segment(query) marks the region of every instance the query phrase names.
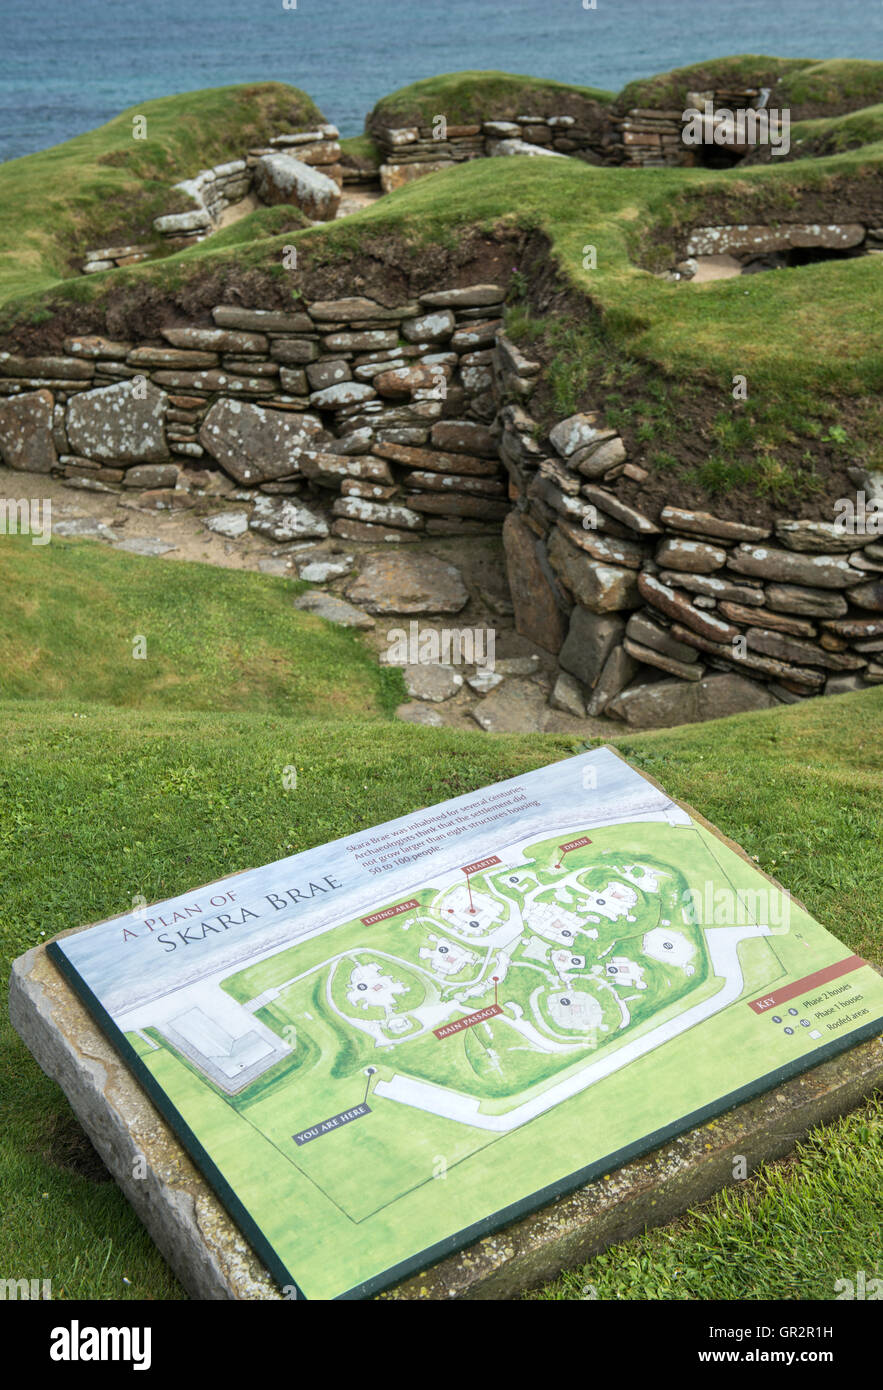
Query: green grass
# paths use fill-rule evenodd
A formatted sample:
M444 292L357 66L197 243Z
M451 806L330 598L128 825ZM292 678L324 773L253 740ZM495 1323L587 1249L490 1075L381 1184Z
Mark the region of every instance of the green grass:
M830 59L806 64L790 64L781 68L784 73L776 92L776 104L799 108L811 104L820 104L835 108L877 105L883 98L883 62L853 59Z
M359 165L372 166L378 169L382 161L380 151L374 140L368 134L340 139L340 144L343 157L342 162L345 166L349 161Z
M130 231L135 197L153 198L179 175L241 145L245 129L278 117L286 103L309 102L292 89L273 86L193 94L143 106L152 136L143 149L130 138L131 112L66 146L5 165L0 172L0 302L5 322L46 323L56 309L69 315L79 304L91 322L147 295L172 303L197 292L206 279L262 275L278 296L284 246L296 243L302 267L341 271L367 250L394 243L401 268L418 274L430 245L455 254L472 228L491 235L506 226L544 234L562 278L586 307L534 330L523 293L512 326L523 342L547 332L552 340L552 406L565 412L587 399L591 364L602 357L613 375L604 384L614 398L626 377L651 370L656 385L669 387L674 407L679 389L711 394L723 408L730 397L734 371L748 377L750 403L739 428L708 441L707 460L686 479L715 494L746 486L779 502L819 489L818 460L839 461L823 441L831 423L846 430L850 462L883 465L883 368L877 327L883 308L883 285L875 257L819 263L788 272L700 284L670 284L650 272L671 266L687 230L710 219L729 222L817 220L819 198L831 209L873 200L883 164L883 125L876 107L822 123L816 134L835 154L728 170L595 168L574 160L477 160L420 180L335 223L298 230L292 212L266 208L178 255L92 277L69 276L63 248L82 239L84 218L122 217ZM733 58L651 80L676 86L632 93L630 100L674 101L672 92L709 74L709 80L759 80L769 63L808 100L823 80L846 101L873 97L883 65ZM506 74L459 73L427 80L386 99L404 120L413 94L454 119L467 119L469 102L507 99L520 109L540 91L555 94L556 86ZM667 420L637 418L637 444L651 452L678 423L675 408ZM37 204L52 172L65 209ZM597 269L584 268L585 246L595 246ZM352 153L370 156L368 136L358 138ZM205 149L194 144L196 129L210 132ZM214 120L216 102L227 113L225 125ZM591 89L563 89L593 99Z
M8 538L1 550L0 946L4 976L13 957L58 931L127 911L135 894L156 900L528 770L574 751L563 736L491 736L385 722L402 695L397 672L379 671L357 637L292 610L293 581L128 556L91 543L56 540L46 549ZM750 417L717 410L701 474L710 487L753 481L773 495L783 482L777 451L795 438L822 440L852 462L879 451L881 364L877 333L883 295L872 258L706 285L668 285L639 266L650 242L673 246L680 229L701 222L710 196L729 221L796 220L802 197L872 189L883 160L879 116L872 110L824 122L814 134L846 149L829 157L725 172L595 169L573 161L512 159L468 164L414 183L339 224L294 231L290 210L264 209L183 254L103 276L68 279L75 250L132 234L175 205L170 184L269 135L275 122L309 125L320 113L295 89L268 84L148 102L87 136L0 168L0 303L35 325L75 303L109 309L121 295L177 295L210 274L279 273L281 246L293 240L312 264L346 267L355 255L394 244L404 268L418 268L429 244L456 250L470 227L543 233L566 284L584 296L585 312L553 325L551 380L561 410L580 399L593 364L603 358L605 401L623 426L634 424L660 470L679 466L669 447L684 392L728 389L734 371L749 376ZM883 868L876 850L883 776L883 689L703 725L615 739L623 753L743 845L853 951L883 961ZM773 1166L673 1225L617 1247L548 1287L543 1298L581 1298L588 1283L603 1297L832 1297L834 1278L878 1273L883 1117L872 1102L844 1120L822 1128L786 1163ZM41 1073L5 1021L1 1022L0 1266L22 1277L52 1277L54 1297L179 1298L182 1292L116 1187L63 1167L79 1153L78 1132L59 1089ZM796 105L880 103L880 64L744 58L722 60L627 88L628 104L675 105L699 76L761 83L769 64ZM503 102L603 101L610 95L498 74L453 74L397 93L380 106L399 121L438 114L467 121L485 77ZM541 339L522 287L506 321L519 342ZM131 115L148 115L149 141L131 141ZM598 270L581 268L585 242L597 246ZM132 660L134 636L147 637L147 661ZM283 770L297 767L297 791L285 791ZM810 456L800 485L816 486Z
M403 266L417 269L428 245L458 247L467 228L494 229L509 223L545 233L564 280L588 302L563 355L572 389L561 388L564 402L586 388L579 362L600 348L611 361L653 365L656 371L697 391L708 387L727 399L735 370L748 376L754 450L771 454L806 422L814 426L837 416L844 401L856 415L852 452L871 464L879 450L879 398L883 377L877 325L883 308L883 286L874 257L815 264L796 271L698 285L665 283L636 265L643 238L668 239L673 260L677 229L702 222L707 196L726 201L726 220L788 219L794 201L805 192L835 197L837 186L859 188L879 178L883 144L830 157L732 171L599 169L573 161L511 159L468 163L417 181L338 223L244 241L246 230L229 229L234 246L214 238L168 260L57 285L54 295L19 304L19 311L32 315L74 298L99 310L127 292L177 294L209 274L280 273L282 246L294 242L305 264L343 267L368 246L395 238ZM597 270L582 268L586 242L597 247Z
M831 1300L837 1296L839 1279L853 1280L862 1269L868 1282L883 1273L883 1245L879 1234L883 1210L883 1103L875 1098L852 1114L814 1131L788 1160L763 1166L754 1176L720 1192L702 1208L669 1226L657 1228L601 1254L528 1297L539 1300L623 1299L628 1300Z
M608 104L615 94L602 89L572 85L534 77L491 70L480 71L468 70L424 79L397 90L376 104L365 123L369 130L417 124L431 126L437 115L444 115L449 125L474 123L483 119L510 119L518 115L543 115L562 114L562 102L566 99L578 102Z
M378 666L356 634L293 609L292 598L310 586L295 581L189 562L161 562L108 549L101 542L54 540L49 547L33 547L27 540L7 537L0 548L0 587L5 595L0 623L4 657L0 683L0 697L33 700L64 698L75 701L100 701L125 707L235 711L265 709L288 716L379 717L406 697L397 669ZM146 659L134 659L135 638L146 639Z
M770 87L769 106L776 109L791 108L794 119L798 119L802 108L821 105L829 107L832 115L850 108L878 103L883 95L883 62L847 59L818 60L745 54L724 57L676 69L628 84L616 98L615 105L619 111L641 106L682 111L686 106L688 92L714 89Z
M863 146L883 143L883 104L878 103L837 117L812 119L794 123L791 128L792 151L799 155L803 153L833 154ZM809 147L805 152L802 146Z
M309 221L299 209L283 205L258 208L212 234L211 245L213 252L248 244L262 237L278 236L300 230L309 225ZM166 258L167 262L173 260L187 263L199 250L203 243L198 243Z
M103 245L153 240L152 221L157 216L193 206L186 196L170 191L175 183L217 163L241 156L250 145L261 143L281 129L307 128L324 119L312 100L299 90L275 82L209 89L145 102L124 112L105 125L45 151L0 165L0 301L45 290L72 272L72 261L86 250ZM146 118L146 139L134 139L134 117Z

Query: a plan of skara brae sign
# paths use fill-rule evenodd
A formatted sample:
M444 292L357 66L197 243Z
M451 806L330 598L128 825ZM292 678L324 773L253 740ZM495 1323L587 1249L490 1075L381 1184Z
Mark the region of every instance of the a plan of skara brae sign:
M368 1295L706 1118L883 1029L883 981L720 838L612 752L602 748L62 938L50 950L203 1169L281 1285L310 1298Z

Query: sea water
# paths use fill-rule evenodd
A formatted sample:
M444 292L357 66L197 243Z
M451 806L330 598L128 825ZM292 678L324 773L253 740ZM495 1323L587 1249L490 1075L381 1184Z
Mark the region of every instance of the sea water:
M57 0L45 0L38 6L19 0L0 0L0 160L54 145L148 99L199 88L272 79L303 88L346 136L361 133L365 115L379 98L417 79L464 69L499 69L616 91L635 78L735 52L768 53L783 57L883 57L883 4L873 0L791 0L775 7L766 0L487 0L295 0Z

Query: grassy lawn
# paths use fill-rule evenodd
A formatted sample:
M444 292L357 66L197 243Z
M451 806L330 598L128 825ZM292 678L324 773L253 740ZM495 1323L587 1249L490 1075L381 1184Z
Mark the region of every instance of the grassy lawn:
M770 87L771 93L769 105L773 108L796 108L797 114L808 105L829 107L831 112L876 103L883 95L883 64L875 61L848 59L821 60L744 54L719 58L637 80L625 87L617 99L617 108L644 107L684 109L688 92L715 88Z
M883 141L883 104L877 104L836 117L812 119L794 123L792 127L792 144L797 153L801 153L801 144L820 153L835 153Z
M310 587L301 582L187 562L170 565L108 549L101 542L54 540L49 547L33 547L26 538L6 537L0 552L0 587L5 595L0 623L4 654L0 697L97 701L128 707L236 711L261 709L293 717L372 718L391 711L406 697L398 670L378 666L356 634L294 609L291 599Z
M0 933L4 962L61 929L123 912L137 893L152 901L230 872L265 862L566 756L574 750L562 736L489 736L451 731L378 724L288 717L255 697L248 713L118 708L79 701L4 702L0 815ZM883 690L703 725L618 739L616 746L678 796L690 801L778 877L850 948L875 960L883 959L883 870L876 854L883 760L877 732L883 712ZM543 1298L581 1298L588 1282L604 1297L830 1297L832 1279L863 1267L870 1277L880 1258L872 1243L880 1224L882 1118L879 1106L870 1103L848 1119L820 1130L786 1163L777 1164L671 1226L616 1248L550 1286ZM55 1297L174 1297L183 1295L115 1187L62 1167L77 1146L66 1103L4 1022L0 1036L0 1084L6 1121L0 1141L0 1197L6 1214L0 1245L4 1267L53 1278ZM282 768L298 767L297 792L283 790Z
M527 1297L543 1301L583 1299L674 1300L829 1300L835 1297L837 1279L856 1279L857 1271L864 1270L868 1281L883 1272L883 1244L880 1233L883 1180L883 1104L876 1098L857 1111L814 1131L787 1160L765 1166L753 1178L723 1191L697 1211L607 1251Z

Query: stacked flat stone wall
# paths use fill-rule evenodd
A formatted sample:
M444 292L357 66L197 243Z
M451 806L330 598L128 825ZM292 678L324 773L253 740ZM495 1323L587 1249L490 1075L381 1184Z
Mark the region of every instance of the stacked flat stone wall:
M271 139L269 145L250 149L241 158L216 165L174 185L172 190L189 198L194 206L186 211L158 216L152 224L158 243L116 245L91 248L83 252L81 268L84 274L96 273L146 260L160 249L175 250L201 241L218 228L226 211L253 193L259 202L292 202L317 220L330 220L336 213L344 177L338 127L324 123L310 131L283 133ZM282 191L272 176L274 161L282 154L304 166L302 189L292 184ZM324 187L325 178L337 188ZM317 197L315 184L323 196Z
M647 472L629 460L623 440L593 412L562 419L545 438L528 410L539 369L501 336L495 352L495 376L502 401L500 447L515 505L503 528L517 630L559 657L563 696L592 715L608 714L647 727L710 718L816 695L840 693L883 682L883 476L856 473L856 487L865 490L867 512L825 521L784 518L760 527L670 505L647 513L617 497L616 482L622 475L640 484Z
M481 534L502 527L516 626L538 646L557 655L568 706L645 725L674 723L878 684L883 677L883 543L872 509L883 511L881 479L856 475L870 502L871 525L781 517L769 525L753 525L671 505L645 511L616 495L620 478L639 485L649 477L598 412L573 415L544 432L529 410L542 371L502 331L504 289L496 284L438 290L392 306L363 297L305 302L289 312L217 305L209 322L168 326L157 339L125 343L98 336L68 338L59 356L0 355L0 455L11 468L62 474L72 486L100 490L139 489L145 506L182 507L215 476L226 476L253 505L249 525L279 542L331 533L351 541L398 542L436 536Z
M165 240L176 246L190 244L207 236L216 228L223 212L255 191L261 197L260 172L265 162L279 155L287 155L310 168L317 169L340 188L343 181L338 127L324 123L313 130L284 133L272 138L269 145L249 149L244 157L199 172L192 178L174 185L174 189L192 199L195 208L184 212L162 216L154 220L154 230ZM294 201L280 198L271 201Z
M503 290L497 285L476 285L429 294L400 305L385 306L363 297L305 303L295 311L263 311L222 304L213 309L212 323L169 326L158 339L133 343L93 336L68 338L63 355L36 357L0 353L0 455L12 468L61 473L70 483L91 489L138 487L157 505L187 505L188 489L209 470L221 470L240 487L259 494L254 525L279 541L329 530L350 539L404 540L417 534L466 534L499 525L509 508L491 426L496 412L491 353L501 321ZM319 499L327 507L296 506L294 497Z
M705 137L711 143L716 113L744 111L763 108L770 93L759 88L723 89L687 92L685 109L634 108L612 117L612 137L608 149L609 162L635 167L673 166L692 167L702 159L696 147L683 142L685 110L690 109L703 112L710 108L712 118L706 123ZM748 146L734 146L732 152L740 157L748 152Z
M500 119L491 114L468 125L382 127L374 123L370 130L382 153L380 175L382 190L388 191L421 176L465 160L498 155L568 155L595 164L614 164L632 167L674 166L689 167L698 162L697 148L684 143L684 110L631 108L623 112L604 112L600 120L570 115L520 115L511 119ZM687 93L687 107L704 111L706 100L714 112L747 110L761 106L768 94L757 88ZM712 116L706 135L710 142L715 121ZM740 155L747 153L747 148L734 151Z
M574 116L562 114L553 116L525 115L512 120L487 119L470 125L446 125L443 135L436 136L433 127L420 126L374 129L374 137L381 151L380 183L386 193L414 179L468 160L499 155L569 155L597 163L601 162L603 147L597 131L580 125Z

